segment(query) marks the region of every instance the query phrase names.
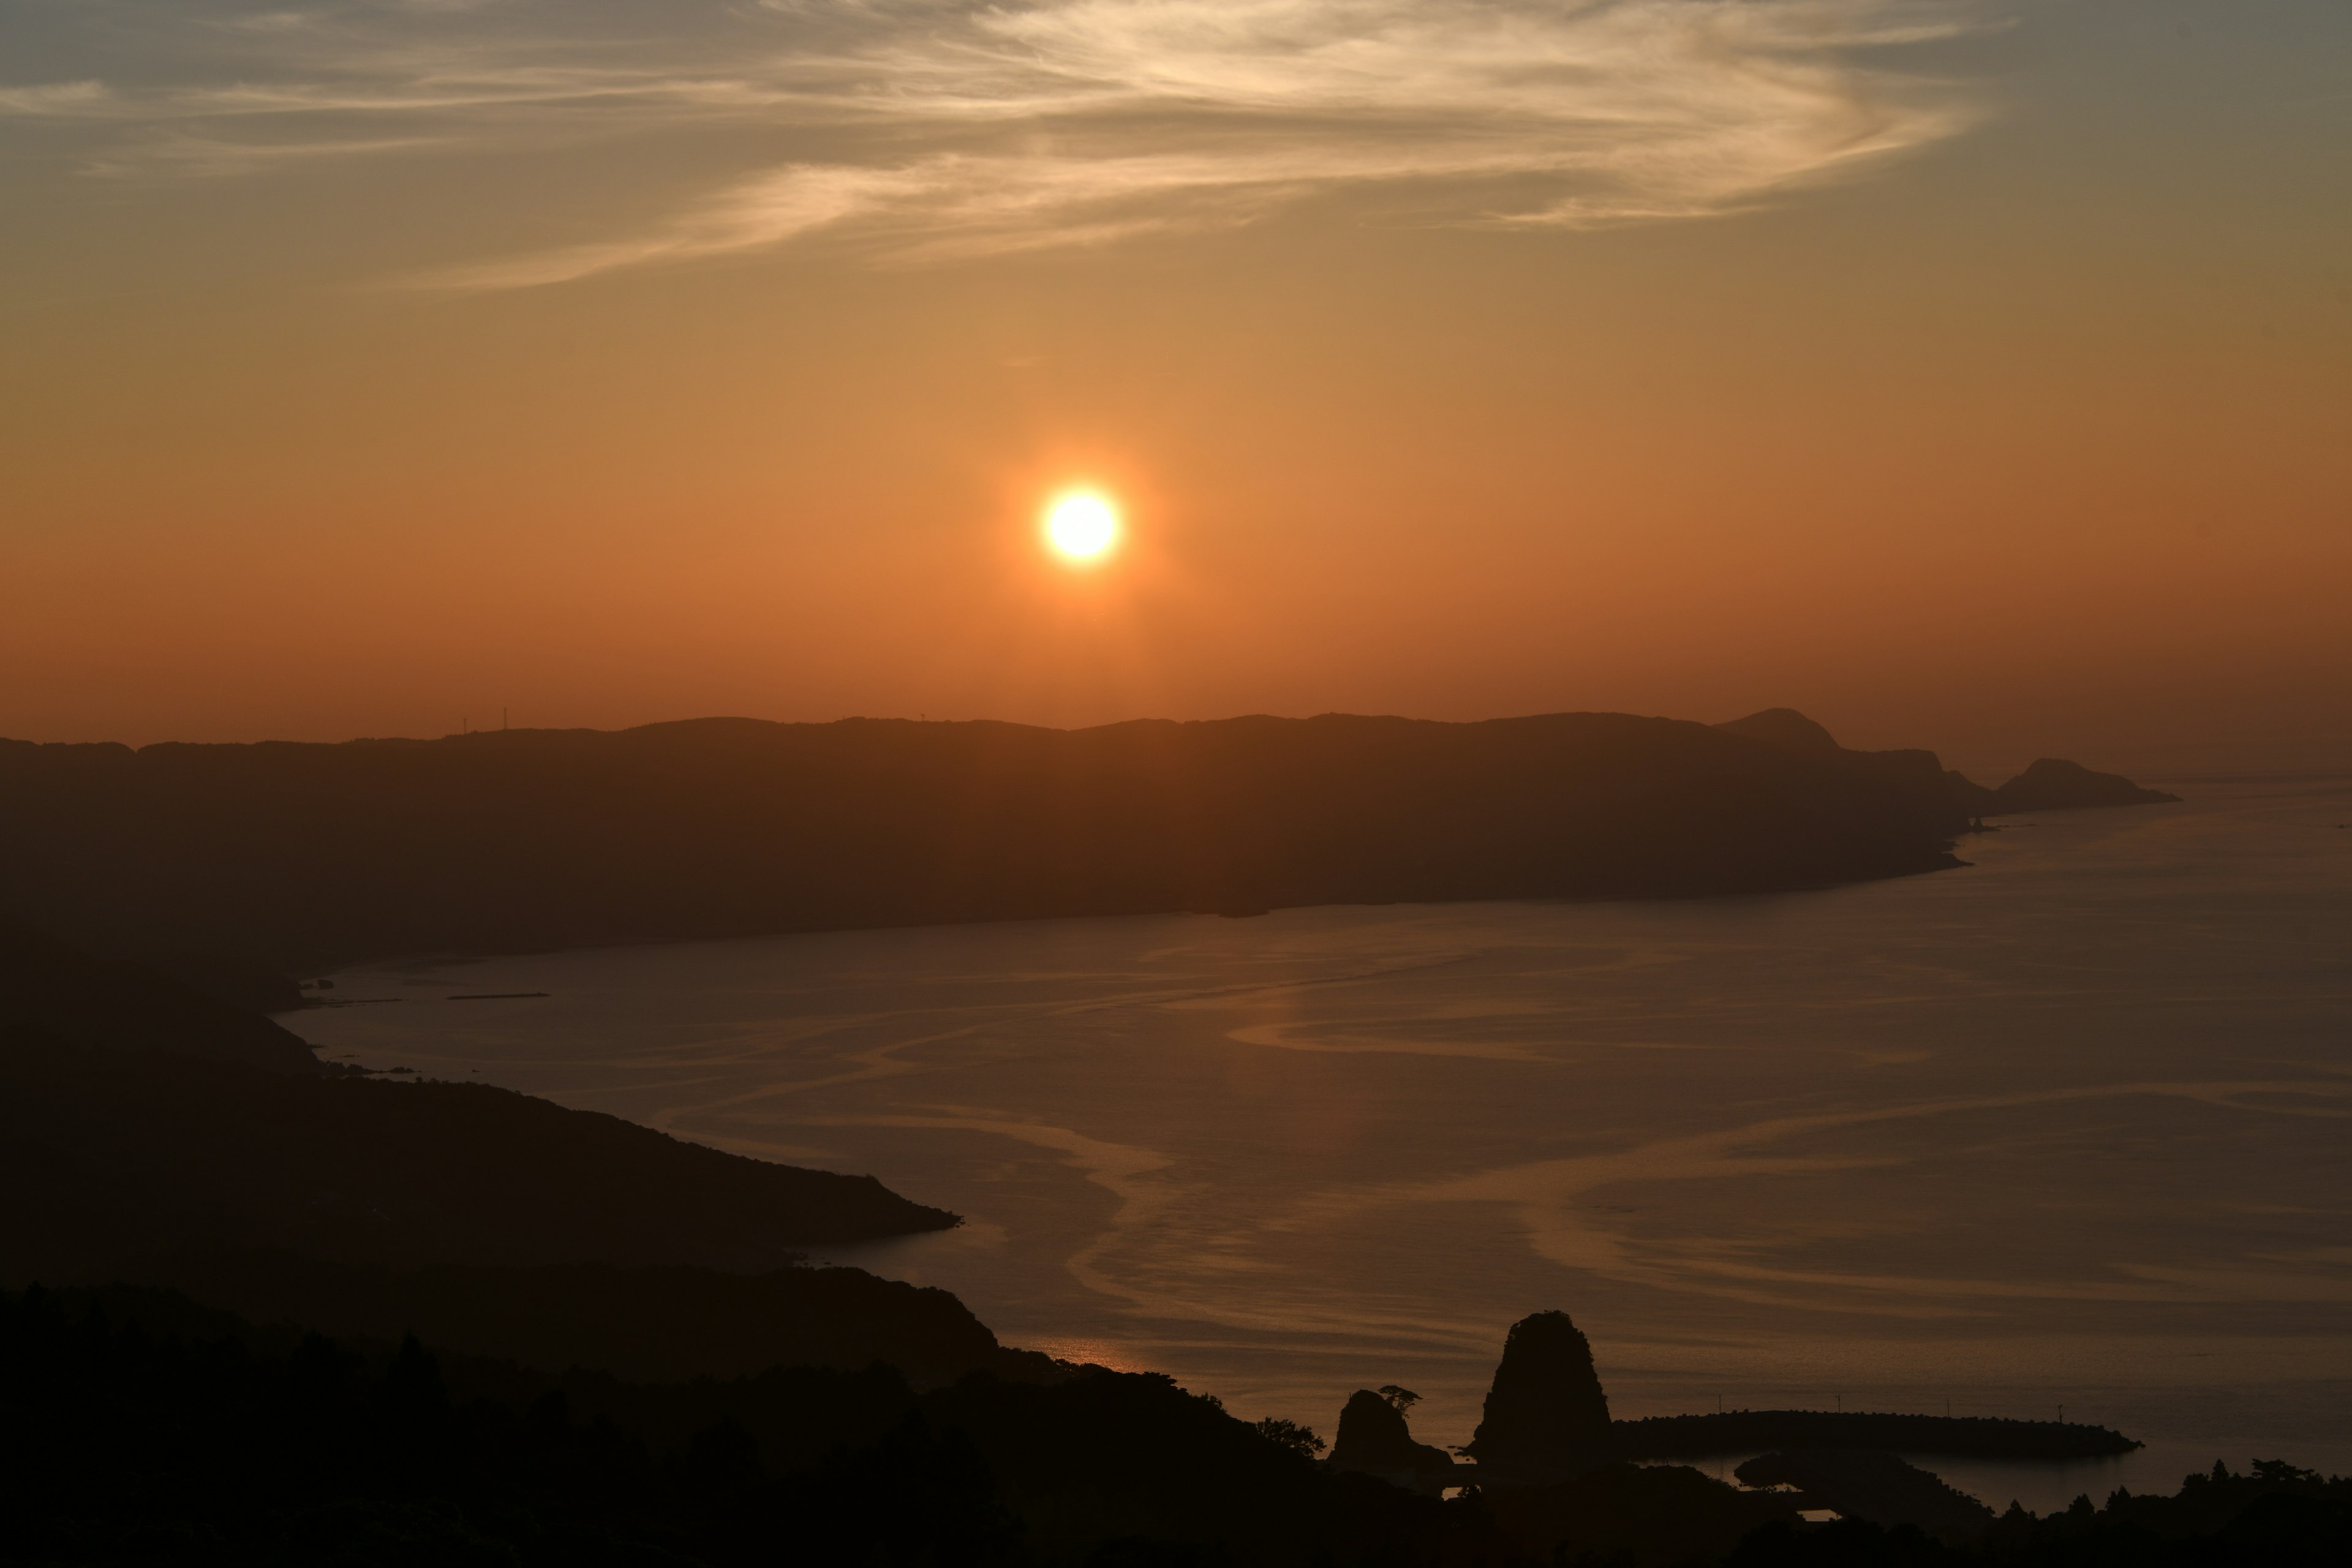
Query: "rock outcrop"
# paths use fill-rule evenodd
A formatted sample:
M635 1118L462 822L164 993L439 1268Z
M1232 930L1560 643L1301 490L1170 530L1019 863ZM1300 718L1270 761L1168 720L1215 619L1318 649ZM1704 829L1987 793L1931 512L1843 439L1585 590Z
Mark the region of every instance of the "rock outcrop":
M1594 1369L1589 1342L1566 1313L1555 1310L1534 1313L1513 1325L1484 1407L1484 1416L1465 1451L1478 1461L1482 1477L1498 1479L1538 1481L1575 1475L1607 1461L1612 1455L1612 1429L1607 1400Z
M451 1265L408 1270L330 1263L278 1252L213 1248L127 1265L117 1271L127 1283L165 1287L256 1323L298 1323L336 1337L394 1344L410 1332L451 1352L485 1356L556 1375L572 1367L593 1367L637 1384L750 1377L773 1366L824 1366L853 1373L878 1363L896 1367L915 1388L943 1386L976 1371L1015 1381L1041 1382L1061 1374L1046 1356L1009 1350L952 1294L836 1267L794 1267L749 1273L683 1266L628 1267L594 1263L509 1267Z
M1349 1397L1341 1414L1330 1460L1334 1468L1373 1475L1400 1486L1434 1495L1443 1491L1456 1466L1445 1449L1413 1440L1403 1409L1374 1391L1360 1389Z

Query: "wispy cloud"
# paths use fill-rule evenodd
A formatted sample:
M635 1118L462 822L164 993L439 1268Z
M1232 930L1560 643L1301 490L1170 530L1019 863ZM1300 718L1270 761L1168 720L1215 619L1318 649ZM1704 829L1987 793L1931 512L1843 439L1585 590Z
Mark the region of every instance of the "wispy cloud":
M89 118L115 112L117 101L102 83L94 79L26 86L0 87L0 115L30 118Z
M146 138L118 148L108 167L229 171L335 153L640 134L719 123L823 141L825 156L712 170L702 191L648 229L601 243L449 268L428 281L455 289L513 288L776 246L824 230L864 237L901 255L940 256L1119 239L1147 233L1245 221L1280 204L1334 189L1372 194L1414 221L1560 227L1720 214L1954 134L1975 112L1954 85L1888 68L1886 52L1990 25L1989 0L1039 0L973 6L925 0L769 0L756 7L609 0L559 9L546 0L344 2L315 9L215 16L212 59L230 66L214 78L139 89L95 81L0 89L0 114L144 121Z

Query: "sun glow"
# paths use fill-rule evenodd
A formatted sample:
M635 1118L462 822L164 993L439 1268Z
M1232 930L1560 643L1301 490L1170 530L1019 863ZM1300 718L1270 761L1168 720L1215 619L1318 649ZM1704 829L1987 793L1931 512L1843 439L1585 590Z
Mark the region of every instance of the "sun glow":
M1109 499L1092 491L1078 490L1063 493L1049 502L1043 518L1043 538L1052 550L1073 563L1091 563L1104 559L1117 547L1122 531L1118 510Z

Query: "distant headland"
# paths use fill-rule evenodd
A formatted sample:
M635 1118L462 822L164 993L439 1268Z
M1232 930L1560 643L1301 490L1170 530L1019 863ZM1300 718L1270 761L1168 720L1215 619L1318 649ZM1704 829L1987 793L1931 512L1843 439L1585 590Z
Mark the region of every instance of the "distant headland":
M1177 911L1244 913L1313 904L1699 895L1784 890L1948 868L1954 838L1990 812L2165 799L2116 777L2047 760L1995 791L1959 777L1927 751L1851 752L1803 715L1775 709L1725 725L1608 713L1561 713L1464 724L1341 715L1126 723L1067 731L990 722L692 721L618 731L521 731L334 744L57 745L0 741L0 813L9 866L0 907L96 951L160 962L257 1003L275 973L409 952L490 952L831 929Z
M1795 710L1781 708L1762 710L1716 727L1787 750L1813 754L1871 755L1889 760L1891 764L1939 770L1951 806L1972 818L2019 812L2178 803L2180 796L2140 786L2123 775L2097 773L2071 761L2043 757L1996 789L1986 788L1956 771L1942 770L1933 752L1900 751L1869 753L1846 752L1826 728Z

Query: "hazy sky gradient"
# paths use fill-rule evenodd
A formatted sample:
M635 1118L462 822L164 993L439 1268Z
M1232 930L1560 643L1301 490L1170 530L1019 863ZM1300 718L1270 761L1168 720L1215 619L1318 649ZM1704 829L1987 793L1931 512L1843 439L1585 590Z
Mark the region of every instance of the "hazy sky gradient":
M135 740L445 732L464 719L605 726L694 714L992 716L1048 722L1343 709L1456 717L1583 707L1724 717L1772 702L1805 707L1855 741L2008 756L2094 746L2116 762L2188 741L2293 748L2346 732L2352 694L2352 13L2331 0L1603 0L1549 5L1439 0L1052 0L1008 6L422 0L274 8L198 0L0 0L0 735ZM1034 549L1036 505L1082 479L1129 503L1133 547L1110 569L1074 577Z

